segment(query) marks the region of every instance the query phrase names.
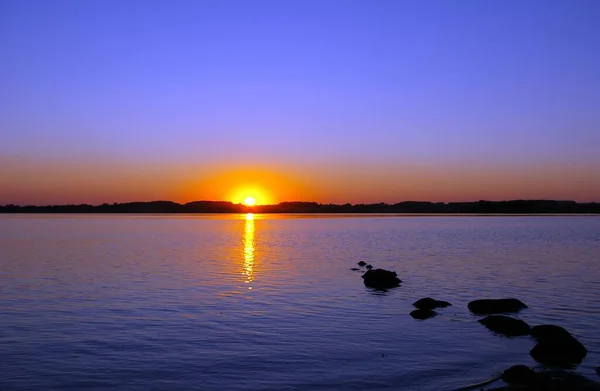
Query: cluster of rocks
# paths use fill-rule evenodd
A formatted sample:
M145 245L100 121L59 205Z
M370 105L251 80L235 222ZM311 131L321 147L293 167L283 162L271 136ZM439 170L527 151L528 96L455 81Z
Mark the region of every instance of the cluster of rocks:
M409 314L416 319L423 320L439 315L434 309L439 308L445 308L452 305L446 301L436 300L430 297L426 297L418 300L412 305L418 309L413 311Z
M380 290L385 290L397 287L403 282L398 277L396 272L383 269L374 269L373 266L363 261L358 262L358 266L363 267L367 270L362 275L365 286ZM419 300L413 304L417 309L411 312L410 314L414 319L424 320L435 316L439 314L433 309L447 307L451 305L449 302L436 300L428 297ZM362 271L360 268L350 268L354 271Z
M494 333L510 337L531 335L531 327L525 322L502 314L518 312L523 309L528 308L524 303L517 299L511 298L506 299L485 299L472 301L468 303L468 307L471 312L476 315L489 315L484 318L479 320L479 322Z
M528 307L518 299L510 298L508 299L489 299L472 301L467 305L471 312L477 315L489 315L478 321L494 333L508 337L525 336L531 335L537 342L536 346L530 351L530 355L537 361L543 364L568 368L572 368L581 363L587 354L587 350L578 340L562 327L554 325L541 325L530 327L525 321L501 314L516 313Z
M477 321L496 334L508 337L530 336L536 340L537 344L531 349L530 354L537 362L550 366L571 369L580 364L587 355L587 350L584 345L565 329L555 325L539 325L532 327L524 321L507 315L516 313L529 307L517 298L505 298L503 299L485 299L475 300L468 303L468 310L478 316L485 316ZM523 365L516 365L505 371L500 378L510 385L496 390L578 390L595 390L600 391L600 384L573 373L552 371L536 372ZM396 272L380 269L376 269L361 260L358 265L367 269L362 275L365 286L376 289L383 290L398 287L402 282L398 277ZM409 314L415 319L424 320L437 316L435 309L451 306L449 302L426 297L416 301L413 306L417 308ZM600 366L595 370L600 376ZM362 271L356 267L351 270Z

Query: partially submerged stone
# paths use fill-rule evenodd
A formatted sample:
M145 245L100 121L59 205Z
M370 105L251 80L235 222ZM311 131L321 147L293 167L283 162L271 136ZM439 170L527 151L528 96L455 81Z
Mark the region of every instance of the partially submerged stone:
M480 323L493 332L509 337L529 335L531 332L530 326L524 321L503 315L491 315L478 321Z
M564 328L560 326L554 325L540 325L532 327L531 334L538 342L545 340L549 340L570 338L575 339L569 331Z
M549 371L535 372L530 382L520 384L516 383L506 386L490 389L488 391L577 391L600 391L600 383L596 382L581 375L570 371L564 371L553 370ZM525 375L526 379L530 375Z
M533 383L536 379L536 374L533 370L528 367L524 365L515 365L504 371L501 376L501 379L505 382L510 385L522 385L529 384Z
M428 319L437 315L437 312L434 311L430 309L418 309L413 311L409 314L415 319L422 320Z
M582 344L565 329L559 326L553 325L542 325L531 328L531 334L538 342L536 346L530 351L530 355L537 361L543 364L552 365L568 368L571 368L581 363L587 354L587 348Z
M367 265L365 264L367 263L363 261L359 261L357 264L362 267L363 266Z
M431 310L437 308L444 308L452 305L450 303L446 301L436 300L432 298L428 297L417 300L414 304L413 302L413 306L419 309L427 310Z
M401 281L397 276L396 272L389 271L382 269L370 269L365 272L362 276L365 285L372 288L381 289L386 289L396 287L400 285Z
M487 315L507 313L515 313L527 307L524 303L517 299L513 298L508 298L504 299L485 299L475 300L468 303L468 307L471 312L477 315Z

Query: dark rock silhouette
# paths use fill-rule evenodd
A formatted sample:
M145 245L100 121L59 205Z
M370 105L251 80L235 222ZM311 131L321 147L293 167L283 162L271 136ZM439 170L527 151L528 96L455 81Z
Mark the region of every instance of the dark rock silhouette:
M530 350L530 354L535 360L542 364L562 367L567 368L573 368L580 364L583 358L579 355L573 352L568 348L552 342L547 341L545 342L540 342Z
M528 307L524 303L517 299L513 298L509 298L505 299L487 299L475 300L468 303L468 307L471 312L477 315L487 315L507 313L514 313Z
M434 311L430 309L418 309L411 312L409 315L415 319L423 320L439 315Z
M368 264L365 263L367 262L362 261L359 261L357 264L362 267Z
M535 372L529 368L523 365L517 365L508 369L499 377L504 381L510 385L489 390L490 391L587 391L600 391L600 384L581 375L570 371L558 370L546 370L539 372ZM470 387L467 389L474 389Z
M490 391L578 391L600 391L600 384L581 375L570 371L565 371L551 370L553 371L534 372L529 382L520 384L516 383L509 386L491 389ZM523 372L526 381L529 375L525 375L524 369Z
M532 332L530 326L526 322L508 316L500 315L492 315L478 321L480 323L490 330L498 334L509 336L521 336L528 335Z
M524 365L515 365L504 371L501 376L501 379L505 382L510 385L521 385L530 384L536 381L536 374L533 370L528 367Z
M367 264L366 267L366 269L371 270L369 269L373 269L373 266L369 264Z
M414 303L413 302L413 306L419 309L427 310L431 310L437 308L444 308L452 305L449 302L445 301L436 300L432 298L428 297L420 299Z
M597 367L595 371L596 371L596 375L597 373L600 377L600 366L598 367Z
M364 284L369 287L379 289L386 289L396 287L400 285L401 281L397 276L396 272L389 271L382 269L370 269L365 272L362 276L364 280Z
M559 326L551 325L534 326L531 330L531 334L538 342L536 346L530 351L530 355L537 361L543 364L553 365L567 368L571 368L580 364L587 354L587 348L582 344L565 329Z
M352 268L349 270L356 271L360 271L360 269L358 268Z
M558 339L566 337L574 338L566 329L560 326L554 325L539 325L533 327L531 334L537 341L542 341L548 339Z

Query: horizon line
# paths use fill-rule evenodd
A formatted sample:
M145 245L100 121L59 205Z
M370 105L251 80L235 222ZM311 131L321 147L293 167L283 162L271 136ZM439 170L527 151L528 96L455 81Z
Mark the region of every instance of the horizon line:
M105 205L147 204L156 203L169 203L183 206L196 203L206 203L225 204L249 208L276 206L288 204L306 204L326 206L347 206L376 205L387 205L391 206L406 203L415 203L440 204L448 205L449 204L482 203L482 202L493 203L524 202L549 202L569 204L595 204L600 202L600 201L579 202L572 200L542 199L532 199L519 198L515 199L495 200L483 199L468 201L436 201L414 200L407 200L390 203L385 202L353 203L348 202L342 203L307 201L293 200L295 201L282 201L277 203L265 204L257 204L252 206L246 205L242 202L234 203L233 201L221 200L196 200L182 203L169 200L133 201L116 202L110 203L105 202L100 204L80 203L50 204L19 204L11 203L0 205L0 207L56 207L79 206L86 206L97 207Z

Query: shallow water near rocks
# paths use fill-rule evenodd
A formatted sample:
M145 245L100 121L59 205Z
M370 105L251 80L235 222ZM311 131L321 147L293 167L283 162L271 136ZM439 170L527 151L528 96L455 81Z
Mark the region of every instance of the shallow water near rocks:
M467 309L468 301L480 298L517 297L530 307L515 316L533 325L553 322L566 328L588 348L589 353L578 371L594 380L600 360L600 218L588 216L474 217L459 216L219 215L0 215L0 390L222 390L394 390L450 390L486 380L514 364L537 365L528 354L535 342L529 337L504 338L489 332ZM397 271L403 285L388 291L374 291L364 286L359 272L349 270L363 260L377 268ZM428 296L453 303L451 307L437 309L438 316L422 321L410 317L413 301Z

